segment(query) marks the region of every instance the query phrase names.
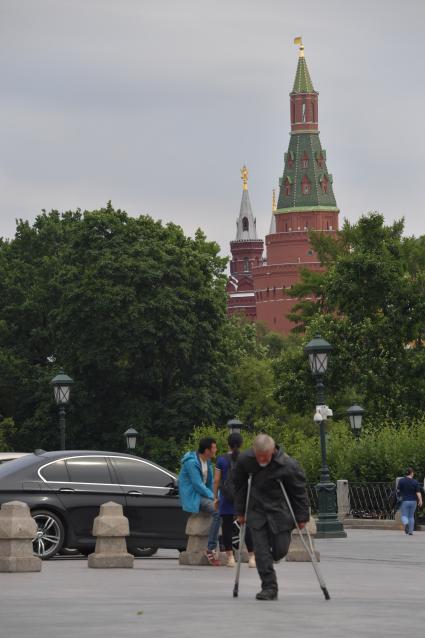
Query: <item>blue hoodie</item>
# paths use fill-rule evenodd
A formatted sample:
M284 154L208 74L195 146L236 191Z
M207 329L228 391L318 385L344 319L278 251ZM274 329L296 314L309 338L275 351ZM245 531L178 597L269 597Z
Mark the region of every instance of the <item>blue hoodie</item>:
M183 457L181 461L181 470L178 479L179 493L182 509L187 512L195 513L199 512L201 497L213 499L213 473L210 460L207 461L208 467L208 475L206 485L203 480L201 463L197 452L187 452Z

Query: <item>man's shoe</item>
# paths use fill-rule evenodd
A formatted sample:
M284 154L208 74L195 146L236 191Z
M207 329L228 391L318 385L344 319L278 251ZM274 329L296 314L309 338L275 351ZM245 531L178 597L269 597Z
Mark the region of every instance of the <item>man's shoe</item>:
M256 561L255 556L253 553L250 557L249 555L248 566L250 568L256 568Z
M407 523L404 527L405 534L409 534L409 526Z
M235 563L235 559L233 555L231 555L227 557L227 564L226 562L227 567L235 567L236 561Z
M271 600L269 601L276 600L278 599L277 591L273 590L261 590L260 592L256 594L256 599L259 600Z
M213 551L209 550L206 550L205 555L210 565L215 566L220 566L221 564L216 555Z

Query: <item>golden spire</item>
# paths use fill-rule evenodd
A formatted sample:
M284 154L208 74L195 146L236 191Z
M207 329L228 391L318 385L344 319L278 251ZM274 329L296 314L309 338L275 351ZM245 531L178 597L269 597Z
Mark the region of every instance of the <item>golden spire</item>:
M245 164L240 171L241 175L241 178L243 182L243 191L248 190L248 185L247 187L248 179L248 170Z
M294 44L299 45L299 58L304 57L304 46L302 42L302 37L300 36L294 38Z
M273 189L272 194L272 212L275 212L277 207L276 206L276 189Z

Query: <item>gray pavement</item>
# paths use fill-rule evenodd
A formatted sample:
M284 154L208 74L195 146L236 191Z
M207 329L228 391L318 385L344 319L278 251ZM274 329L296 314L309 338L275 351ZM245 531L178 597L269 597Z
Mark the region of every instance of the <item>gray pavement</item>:
M321 555L321 569L332 599L325 601L310 563L282 563L277 565L280 588L278 602L261 602L254 600L259 584L257 572L242 564L239 599L232 598L234 570L224 567L179 567L176 552L161 550L156 557L136 560L134 570L89 570L85 559L69 559L45 561L41 574L0 574L0 637L64 638L150 637L197 638L237 636L241 638L279 636L342 638L361 637L369 638L388 637L422 638L425 634L425 532L409 537L397 531L348 530L348 538L315 541Z

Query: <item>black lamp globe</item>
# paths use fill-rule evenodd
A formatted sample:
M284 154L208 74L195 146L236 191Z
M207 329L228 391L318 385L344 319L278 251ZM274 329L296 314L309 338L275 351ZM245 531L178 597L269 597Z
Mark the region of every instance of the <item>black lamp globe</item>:
M53 386L55 400L58 405L64 405L68 404L70 399L71 387L74 382L72 378L65 374L63 370L50 381Z
M126 440L127 449L132 450L134 450L136 446L137 437L139 432L132 427L129 427L124 434L124 436Z
M243 423L239 420L235 418L236 419L232 419L227 422L227 426L230 434L235 433L240 433L242 428L243 428Z
M361 406L355 404L351 406L351 407L347 409L347 413L349 420L351 429L353 433L356 437L360 436L362 425L362 418L365 411Z
M320 376L326 373L328 362L328 357L333 348L329 343L318 334L304 347L304 350L308 356L310 368L313 376Z

